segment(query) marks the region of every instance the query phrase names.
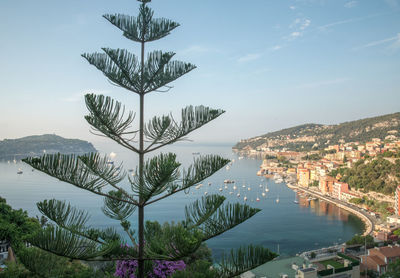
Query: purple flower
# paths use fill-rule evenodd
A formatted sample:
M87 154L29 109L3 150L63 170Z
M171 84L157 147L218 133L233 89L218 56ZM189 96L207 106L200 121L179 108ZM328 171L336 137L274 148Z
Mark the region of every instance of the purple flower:
M153 260L153 269L151 273L147 273L147 276L151 278L168 278L177 271L185 269L186 265L183 260L177 261ZM115 277L124 278L136 278L135 274L138 266L138 260L123 260L121 261L117 261L116 270L114 274ZM131 248L127 246L123 247Z

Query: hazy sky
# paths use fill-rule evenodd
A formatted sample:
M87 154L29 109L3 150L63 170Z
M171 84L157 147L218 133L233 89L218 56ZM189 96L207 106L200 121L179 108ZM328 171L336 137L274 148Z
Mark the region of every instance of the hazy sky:
M198 68L175 82L170 93L151 93L146 99L146 117L172 112L178 116L181 108L190 104L197 105L201 104L224 109L228 112L205 127L195 132L190 138L198 142L231 142L303 123L315 123L332 124L400 111L400 0L255 0L249 1L223 0L153 0L151 4L156 16L170 18L182 25L165 39L149 44L149 48L177 52L176 59L194 63ZM103 140L90 134L88 125L83 117L86 113L83 95L89 92L102 93L121 101L131 110L137 111L138 96L110 84L102 74L81 57L81 53L101 51L101 47L126 48L138 54L138 45L124 38L119 30L102 18L104 13L124 13L136 15L139 2L132 0L0 0L0 139L21 137L34 134L53 133L70 138L79 138L91 141Z

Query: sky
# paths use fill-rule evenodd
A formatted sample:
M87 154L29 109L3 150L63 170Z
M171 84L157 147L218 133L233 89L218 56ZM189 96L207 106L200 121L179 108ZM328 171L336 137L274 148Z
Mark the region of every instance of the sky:
M203 105L226 110L224 115L188 136L196 143L235 143L239 140L306 123L333 124L400 111L400 0L254 0L250 1L226 0L154 0L149 4L155 10L155 17L164 17L179 22L181 26L164 39L149 43L146 50L172 51L176 53L175 59L196 64L198 68L172 83L173 89L166 93L150 93L145 98L145 118L171 113L179 119L180 109L188 105ZM124 48L139 55L139 45L123 37L120 31L101 17L107 13L137 14L138 2L133 0L0 0L0 140L33 135L54 133L69 138L77 138L93 142L106 140L89 133L90 128L83 116L87 114L83 96L87 93L104 94L122 102L128 110L138 112L138 96L121 88L111 85L101 73L80 56L84 53L101 52L101 47Z

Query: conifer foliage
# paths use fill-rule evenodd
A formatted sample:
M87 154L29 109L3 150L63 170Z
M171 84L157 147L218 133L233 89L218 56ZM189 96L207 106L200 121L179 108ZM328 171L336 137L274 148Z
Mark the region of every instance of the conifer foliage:
M240 224L260 211L243 204L224 204L225 197L216 195L205 196L185 208L185 219L178 223L166 223L161 225L156 222L144 222L144 213L145 207L179 192L188 190L225 166L230 161L219 156L209 155L196 158L191 166L183 170L174 153L156 155L145 160L145 155L162 147L185 139L188 134L222 115L225 111L202 106L183 108L179 122L170 115L156 116L146 123L144 121L144 99L147 94L153 92L167 92L172 88L170 83L194 69L193 64L172 60L174 52L153 51L146 54L145 47L147 43L158 40L170 34L180 24L164 18L154 18L152 9L148 5L151 0L139 0L139 13L137 17L118 14L108 14L103 17L123 32L127 39L140 44L141 48L139 57L123 49L102 48L102 53L86 54L82 55L88 62L102 72L111 83L138 95L140 99L138 126L135 121L135 113L126 109L124 105L108 96L89 94L85 96L86 105L89 113L85 118L90 125L93 133L108 137L139 156L139 163L134 176L127 175L122 167L108 163L108 158L95 153L80 156L70 155L45 155L39 158L28 158L23 160L34 168L62 181L104 197L103 211L106 216L119 222L130 240L130 248L124 248L126 244L118 233L110 228L102 230L88 226L88 214L84 211L73 207L64 201L48 200L38 203L39 210L55 223L37 234L29 240L32 244L51 253L73 259L92 261L138 261L137 276L142 278L147 273L146 266L157 260L177 261L195 252L203 242L219 235ZM219 277L233 277L274 258L275 254L264 248L251 246L241 248L224 256L216 271ZM137 232L132 229L129 219L137 212L138 221ZM129 181L129 188L121 185Z

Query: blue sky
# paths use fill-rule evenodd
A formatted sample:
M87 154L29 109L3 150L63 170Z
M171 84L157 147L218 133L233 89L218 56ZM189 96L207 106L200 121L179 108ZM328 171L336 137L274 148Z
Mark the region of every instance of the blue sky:
M170 92L149 94L146 100L146 117L172 112L178 116L182 106L202 104L227 110L226 114L193 134L190 138L197 142L231 142L303 123L333 124L400 111L400 0L254 0L250 1L224 0L153 0L151 4L156 16L170 18L182 25L165 39L148 44L148 50L176 51L176 59L194 63L198 68L175 82ZM36 0L1 0L0 35L0 139L21 137L33 134L55 133L65 137L95 141L103 140L90 134L88 125L83 117L86 113L83 95L89 92L105 94L123 102L130 110L137 111L138 96L111 85L101 73L87 63L80 55L86 52L99 52L101 47L124 48L139 54L139 46L121 36L121 32L101 17L106 13L124 13L133 15L137 14L138 2L133 0Z

